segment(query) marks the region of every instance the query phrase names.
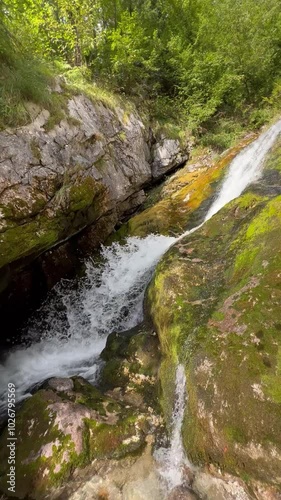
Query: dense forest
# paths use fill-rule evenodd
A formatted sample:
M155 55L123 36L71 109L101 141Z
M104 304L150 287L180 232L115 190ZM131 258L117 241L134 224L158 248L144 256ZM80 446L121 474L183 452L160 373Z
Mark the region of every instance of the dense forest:
M120 94L128 96L159 119L169 116L186 124L191 131L201 133L216 127L218 122L223 125L217 140L219 146L225 147L223 130L229 135L234 127L246 125L260 126L266 119L269 107L275 105L281 93L281 0L74 0L8 0L0 3L0 56L1 66L0 89L0 109L2 126L24 121L25 112L22 104L26 99L45 104L50 100L48 84L53 75L63 74L73 80L80 78Z

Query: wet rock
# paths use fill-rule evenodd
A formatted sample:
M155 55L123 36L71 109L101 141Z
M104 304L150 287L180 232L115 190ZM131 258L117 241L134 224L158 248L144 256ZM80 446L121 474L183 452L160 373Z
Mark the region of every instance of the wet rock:
M103 388L109 391L108 394L115 398L120 398L124 401L141 408L153 407L157 409L157 390L158 370L160 358L159 342L150 323L145 323L125 332L115 333L110 334L107 340L106 346L101 354L101 358L106 361L101 370L100 379L100 383Z
M205 498L209 500L252 500L252 496L247 490L243 482L234 478L228 477L222 478L214 477L208 474L202 472L197 474L194 481L193 486L194 490L199 493L199 498Z
M164 410L166 421L170 421L174 397L174 381L177 357L185 363L187 382L188 402L183 427L183 438L188 457L195 464L216 463L224 471L242 477L281 489L280 471L281 465L281 444L280 369L280 299L281 197L260 196L255 192L248 192L229 204L205 224L201 229L178 242L164 257L157 267L153 281L148 290L148 303L160 341L163 356L161 364L160 375L162 390L162 406ZM224 491L219 498L238 498L234 496L226 497Z
M53 490L51 498L61 500L94 500L92 499L100 500L104 498L108 500L146 500L151 497L154 500L164 500L167 494L163 488L157 472L156 464L153 457L152 450L153 439L148 435L146 441L146 446L141 453L137 456L132 455L118 460L96 460L82 470L76 470L71 479L60 490Z
M77 236L72 239L73 244L78 248L79 254L84 257L90 255L98 248L101 243L105 242L108 236L113 232L116 225L119 219L118 214L116 208L113 211L103 216L99 219L93 224L89 226L82 231Z
M183 486L179 486L179 487L173 489L171 493L168 495L167 500L198 500L199 498L191 489Z
M214 194L221 180L227 166L241 148L248 144L253 138L251 137L244 140L236 147L223 154L217 162L213 158L204 156L194 164L193 159L166 181L163 186L159 187L152 191L145 203L145 210L131 218L125 227L118 231L115 238L121 238L125 236L139 236L143 237L150 233L157 233L171 235L181 234L187 229L201 224L212 202Z
M122 500L146 500L149 498L153 498L153 500L163 500L163 494L157 473L152 470L148 476L144 478L142 477L133 481L129 481L124 487L122 491Z
M60 493L59 485L65 485L65 481L72 475L74 470L85 466L93 461L114 460L141 453L146 446L146 436L154 425L154 421L151 414L145 413L126 403L103 394L81 377L74 377L70 379L53 378L48 380L43 387L30 398L25 401L17 413L17 443L16 466L17 473L16 490L16 497L23 498L27 495L31 498L43 498L56 487ZM0 485L2 493L7 493L6 474L8 470L8 449L6 445L8 434L7 427L0 438L0 468L1 472Z
M64 378L52 378L48 380L47 384L49 388L54 390L57 392L65 392L72 391L74 388L74 383L72 379Z

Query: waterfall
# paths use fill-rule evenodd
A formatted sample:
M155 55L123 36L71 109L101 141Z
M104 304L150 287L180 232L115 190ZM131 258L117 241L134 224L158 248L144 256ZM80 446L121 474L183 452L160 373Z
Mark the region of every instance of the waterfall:
M218 195L209 210L205 218L205 221L209 220L215 214L228 203L240 195L246 188L250 184L258 180L261 176L263 163L267 153L269 152L281 131L281 119L270 128L257 139L239 153L230 164L228 172Z
M159 472L169 491L183 483L183 469L184 465L191 467L191 465L185 456L182 440L181 432L186 402L186 380L184 366L180 364L176 368L175 389L175 399L171 423L172 432L171 435L171 443L169 447L165 448L158 448L155 453L155 457L159 465Z
M41 308L33 317L28 330L25 344L10 350L5 356L0 367L0 413L6 406L7 383L12 382L16 384L18 401L30 395L30 389L47 378L54 376L66 377L80 374L92 382L96 379L99 367L99 356L105 345L107 336L113 331L121 331L137 325L142 319L142 306L145 289L160 258L177 239L158 235L150 235L145 238L129 238L124 246L115 243L110 247L103 247L101 252L103 261L99 266L89 260L86 266L86 276L77 287L70 281L64 280L55 288ZM225 204L239 195L248 185L259 177L261 173L263 159L281 130L280 120L243 151L231 162L228 174L217 197L206 217L206 221ZM181 411L176 411L177 418L172 421L177 429L181 418ZM182 387L183 376L179 367L177 387ZM180 432L172 433L172 449L175 450L173 439L178 440ZM178 395L178 401L182 401Z
M177 239L179 240L188 235L198 230L209 219L228 203L240 195L244 191L246 187L260 178L262 174L262 167L265 158L281 131L281 120L280 120L251 144L240 152L229 165L228 171L217 197L207 213L203 222L198 226L184 233ZM179 364L176 373L176 385L174 409L171 422L172 430L170 438L170 445L166 448L159 448L155 453L155 457L159 464L159 471L168 491L183 483L183 466L186 465L192 469L192 464L190 464L185 456L181 436L181 430L185 408L185 376L183 366Z
M26 344L11 350L0 367L0 413L5 411L7 383L14 382L17 389L17 402L30 394L30 388L52 376L64 377L80 375L93 382L96 378L99 367L99 356L105 345L107 336L112 332L129 329L141 322L143 315L142 307L145 289L160 258L177 239L160 235L150 235L144 239L129 237L125 245L115 243L109 247L102 247L103 263L97 266L91 260L86 263L86 275L78 287L74 287L72 281L64 280L57 286L38 312L31 319L26 338Z

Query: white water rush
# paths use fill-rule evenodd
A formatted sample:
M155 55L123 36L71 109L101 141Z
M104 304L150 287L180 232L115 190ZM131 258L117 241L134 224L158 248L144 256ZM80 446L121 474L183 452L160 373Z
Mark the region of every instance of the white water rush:
M99 265L89 260L86 266L86 275L78 285L71 281L63 280L52 292L44 304L31 320L26 337L26 344L12 349L6 355L0 367L0 414L6 408L6 392L8 383L14 383L17 388L17 401L29 396L31 388L53 376L66 377L76 375L80 375L93 382L96 378L99 368L99 356L105 345L107 336L112 332L126 330L140 323L143 317L143 301L145 289L160 258L178 239L159 235L150 235L143 239L134 237L129 238L124 246L115 243L110 247L103 247L101 253L103 261ZM255 181L261 176L263 160L281 131L281 119L238 155L230 164L229 169L218 196L207 214L205 221L209 219L227 203L240 195L249 184ZM167 481L168 489L182 483L182 468L185 461L181 437L181 429L185 406L185 379L183 367L179 365L176 376L176 389L170 446L162 452L163 461L161 467L162 475ZM194 232L198 227L189 231Z
M165 448L158 448L155 453L155 457L159 465L159 472L168 490L169 491L182 484L183 480L183 470L184 466L192 468L191 464L187 459L185 455L182 440L181 432L186 402L186 379L184 367L183 365L179 364L176 371L175 388L175 399L171 423L172 432L171 435L171 443L169 447Z
M27 344L10 351L0 368L0 410L4 411L6 404L6 389L9 383L15 383L17 390L17 402L30 395L30 388L52 376L64 377L80 375L93 382L97 376L99 365L99 356L105 345L107 336L112 332L129 329L141 322L143 315L143 301L145 289L160 258L177 239L160 235L150 235L143 239L132 237L128 239L125 245L115 243L111 246L102 248L103 263L97 266L91 261L87 261L86 276L78 287L74 287L71 281L64 280L56 287L51 295L32 319L26 337Z
M224 181L221 189L217 197L208 212L205 218L205 222L208 220L229 202L239 196L246 188L250 184L258 180L262 174L262 168L265 157L273 145L281 131L281 120L280 120L270 128L257 139L239 153L230 164L227 175Z

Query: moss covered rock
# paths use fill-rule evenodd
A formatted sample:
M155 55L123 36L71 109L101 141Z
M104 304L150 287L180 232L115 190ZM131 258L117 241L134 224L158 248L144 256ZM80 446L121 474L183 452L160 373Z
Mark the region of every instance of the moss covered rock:
M184 168L179 170L175 175L166 181L164 185L156 187L145 202L144 206L145 210L130 219L126 226L123 226L115 237L120 238L127 236L145 236L150 233L158 233L168 235L180 234L186 229L197 225L203 220L204 216L212 201L215 191L225 172L226 167L238 152L242 148L248 144L253 140L253 135L245 139L239 144L225 153L218 159L214 159L209 155L200 157L198 161L191 159Z
M131 454L139 453L144 448L146 435L149 431L150 425L146 415L127 402L118 401L108 395L104 395L81 377L75 377L71 379L51 379L43 385L41 389L24 402L17 414L16 473L16 493L8 492L7 477L9 470L8 459L9 451L7 447L8 439L8 429L6 428L0 438L0 485L1 491L11 496L22 498L45 498L52 490L65 482L77 467L83 467L96 459L118 459Z
M281 196L270 197L250 191L228 205L196 232L181 240L168 252L158 266L153 280L148 291L148 301L151 314L159 336L164 357L161 368L162 402L167 421L170 416L173 402L175 366L181 361L186 366L188 400L183 428L184 445L190 459L197 464L215 463L223 470L239 475L246 480L254 479L281 487L281 395L280 391L281 375L281 315L280 310L281 284Z
M100 383L102 387L109 392L112 396L135 406L142 410L153 409L157 412L159 410L158 401L158 372L160 360L160 356L159 341L151 325L147 324L143 324L128 331L119 333L113 333L108 337L106 346L100 356L106 361L101 371Z

